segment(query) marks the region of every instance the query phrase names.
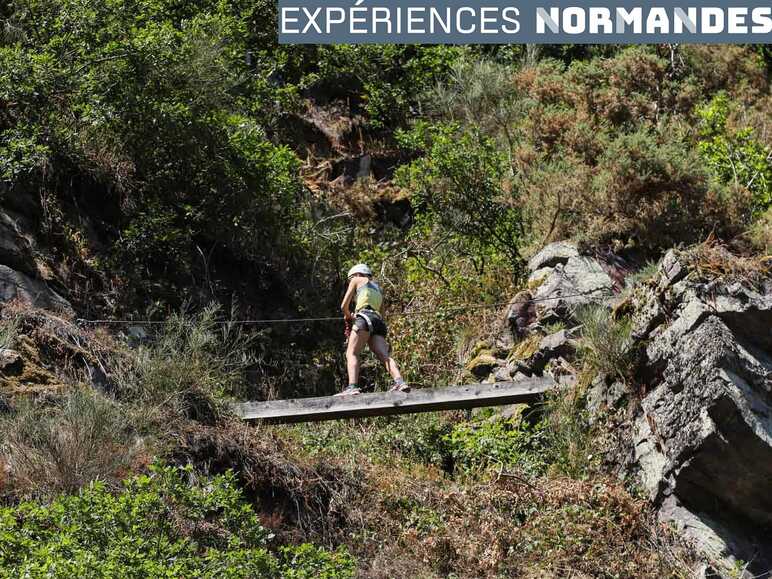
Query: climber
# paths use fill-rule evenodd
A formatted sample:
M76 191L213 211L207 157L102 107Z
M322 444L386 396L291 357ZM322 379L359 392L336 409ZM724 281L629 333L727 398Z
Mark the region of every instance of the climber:
M394 381L390 391L399 392L409 392L410 388L403 378L395 361L390 355L390 348L386 340L387 327L380 313L383 297L380 287L372 278L372 270L365 264L357 264L348 271L349 283L341 307L347 327L347 354L348 386L336 396L360 394L361 390L358 386L359 370L359 355L366 344L385 366ZM351 311L352 300L354 304L354 312Z

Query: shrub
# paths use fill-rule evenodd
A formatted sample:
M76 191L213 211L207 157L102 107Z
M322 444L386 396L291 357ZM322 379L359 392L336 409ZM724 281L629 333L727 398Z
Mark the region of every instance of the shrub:
M580 387L551 393L547 397L545 405L544 434L545 461L549 464L550 470L577 479L586 477L592 470L595 464L593 460L594 436L589 423L589 415L585 408L585 398Z
M482 417L470 422L461 422L453 426L451 432L443 437L443 441L447 446L453 459L455 469L463 473L472 474L492 468L503 470L516 468L529 474L536 474L543 470L544 464L540 455L543 435L542 425L532 426L524 420L508 420L493 416L489 417Z
M772 206L772 149L759 141L752 127L735 126L736 121L732 117L737 105L731 102L727 94L721 91L707 105L697 110L701 120L699 150L703 158L713 170L721 182L746 188L751 192L754 212L761 213Z
M767 256L745 256L734 253L724 244L713 239L709 239L703 243L692 247L679 253L679 259L689 268L691 279L707 282L730 284L739 282L747 287L764 288L772 273L772 260Z
M307 543L297 546L287 546L279 548L280 576L283 579L342 579L354 576L355 568L355 563L345 548L340 548L336 551L328 551Z
M438 112L450 120L462 123L465 127L478 127L483 134L496 138L506 148L510 157L514 154L519 135L517 124L525 112L527 105L516 82L515 67L491 60L468 57L456 61L451 68L445 83L437 86L433 92L434 105Z
M100 223L99 233L111 259L89 260L87 271L107 265L111 275L142 291L131 297L167 300L174 308L198 293L189 280L208 276L197 247L216 248L227 258L269 268L278 254L291 254L297 247L293 235L303 188L298 175L299 161L289 148L272 143L267 134L275 104L282 101L285 90L271 86L244 59L251 27L250 11L226 2L206 2L184 7L171 6L168 2L133 2L118 0L110 5L88 6L73 0L31 1L25 5L11 4L7 20L18 31L19 41L0 49L0 98L13 106L0 108L0 179L14 195L37 194L40 189L67 208L75 207ZM73 250L67 258L84 258Z
M484 476L493 470L507 470L516 469L529 475L541 473L545 466L542 455L545 432L541 423L534 424L521 416L506 419L488 412L482 412L468 421L457 414L450 413L407 416L390 419L377 419L362 426L367 429L367 436L359 436L351 432L350 424L308 425L300 430L305 448L313 453L319 452L356 457L366 454L373 462L390 464L400 460L438 468L450 475L474 478Z
M267 549L272 534L261 525L254 511L243 499L232 473L198 481L190 467L183 469L153 465L150 474L127 480L119 494L114 495L100 482L93 483L79 494L59 497L48 506L29 503L0 509L0 566L14 576L87 577L277 577L314 577L343 578L353 576L353 562L344 550L332 553L307 545L282 549L279 562Z
M460 47L404 45L354 46L314 46L312 58L305 58L300 65L303 69L297 80L301 87L312 87L317 95L347 100L355 109L366 113L367 123L371 129L381 130L400 126L421 111L423 99L426 93L444 77L453 62L464 51ZM292 71L285 65L286 72L292 75Z
M518 193L513 183L506 179L505 166L500 152L491 140L478 132L466 132L453 125L428 126L419 123L411 133L401 133L402 146L425 150L426 156L401 169L396 178L400 185L411 190L415 210L431 223L435 223L449 233L461 237L478 253L490 247L507 256L514 267L521 266L520 243L524 233L524 223L517 201Z
M525 173L525 205L537 241L574 237L595 244L617 241L636 244L650 250L703 239L716 227L724 231L737 231L738 224L732 209L732 203L742 204L742 199L730 199L722 187L712 187L709 173L705 170L684 129L675 124L658 128L644 126L636 130L609 132L607 128L586 124L573 127L575 139L586 142L572 144L549 158L540 161ZM588 158L588 149L598 149Z
M171 315L157 330L150 343L140 345L123 359L123 366L116 374L119 399L144 406L146 412L171 410L174 414L204 421L217 419L223 412L222 402L224 397L235 394L243 385L244 371L254 360L248 352L249 341L240 331L218 321L219 307L212 305L195 315L180 313Z
M512 199L527 225L518 245L531 250L551 240L580 237L592 244L611 242L631 243L654 251L682 242L693 243L703 240L712 230L721 235L736 235L747 222L748 200L743 193L729 192L728 181L715 180L696 147L695 106L710 81L702 76L698 65L690 66L679 48L668 54L656 47L630 47L610 53L611 58L575 59L568 66L550 59L517 67L474 58L456 61L446 82L435 93L442 119L460 122L466 132L478 132L494 141L509 163L508 170L518 194ZM722 76L720 84L733 84ZM732 75L730 66L721 75ZM739 59L750 50L740 50ZM750 69L746 76L756 78Z
M111 486L116 485L142 447L136 439L124 411L113 402L91 391L79 389L68 394L58 402L48 405L30 403L20 404L16 414L3 416L0 428L3 437L2 452L10 470L9 477L15 493L24 496L49 496L62 492L73 492L92 481L100 480Z
M758 250L768 255L772 254L772 207L760 215L751 226L749 233L750 240Z
M591 182L589 199L584 200L581 219L590 227L589 237L601 240L631 237L649 246L664 246L679 242L704 238L717 223L716 207L721 201L711 190L708 177L703 171L698 157L691 147L685 134L674 126L652 131L643 128L633 133L620 135L609 140L598 160L597 171ZM590 217L593 204L599 217Z
M19 328L19 318L15 316L7 317L0 318L0 349L13 349L18 338Z

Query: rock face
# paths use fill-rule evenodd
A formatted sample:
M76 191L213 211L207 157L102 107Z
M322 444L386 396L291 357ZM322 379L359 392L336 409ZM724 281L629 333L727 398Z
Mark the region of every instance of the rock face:
M554 268L556 265L566 263L571 257L579 257L579 251L575 244L565 241L550 243L529 260L528 265L528 269L532 272L545 268Z
M576 308L589 303L603 302L613 296L616 285L610 274L608 264L596 257L581 255L575 246L567 242L557 242L547 246L529 261L529 268L532 273L529 279L529 286L534 287L533 298L537 317L545 322L569 319Z
M529 290L521 292L510 303L502 325L510 330L512 344L508 354L496 353L478 361L477 376L488 373L487 382L550 373L559 383L578 372L572 365L580 336L574 316L575 308L586 304L614 305L618 315L631 315L633 344L640 355L633 383L627 384L615 376L597 376L586 392L586 407L598 428L613 424L613 440L607 447L607 461L648 495L663 521L673 523L711 562L710 568L721 576L772 577L772 337L772 274L762 268L752 276L735 275L735 257L724 252L701 274L699 250L671 251L665 255L652 278L635 286L624 300L615 297L630 269L623 259L613 254L582 255L571 243L550 245L531 260ZM551 322L559 322L565 329L546 331Z
M711 555L731 565L734 557L753 562L751 568L763 570L771 568L772 548L772 285L769 281L754 289L739 283L695 282L675 251L666 255L653 282L635 297L635 336L648 344L645 349L645 371L656 385L643 399L640 412L633 425L634 469L653 502L661 505L663 518L673 520Z
M569 242L557 242L547 246L531 259L528 265L531 272L529 288L516 294L508 305L502 325L502 336L493 342L472 350L467 357L466 369L473 378L489 382L516 380L535 375L554 372L556 381L565 381L565 369L571 365L566 362L575 354L577 333L573 329L559 329L550 334L545 328L549 323L558 322L570 328L577 326L573 317L576 308L593 303L606 303L612 298L620 285L613 278L614 269L608 265L620 259L615 256L600 258L581 254L576 245Z
M61 312L72 313L72 308L70 303L47 285L43 280L39 279L34 256L33 244L30 237L24 234L18 223L23 218L10 211L4 211L0 209L0 303L13 300L19 300L27 303L35 307Z
M0 211L0 263L1 263L27 274L34 274L35 266L31 243L20 231L16 224L15 220L8 214Z
M61 312L72 313L72 308L68 301L47 286L43 281L32 278L5 265L0 265L0 302L9 301L17 299L26 302L35 307Z

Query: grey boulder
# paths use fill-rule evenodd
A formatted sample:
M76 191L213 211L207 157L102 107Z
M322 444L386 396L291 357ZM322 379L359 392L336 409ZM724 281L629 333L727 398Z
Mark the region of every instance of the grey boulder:
M581 306L596 303L606 303L613 295L614 283L599 261L590 257L577 256L569 258L565 264L558 264L534 292L534 298L538 319L547 321L554 319L571 319L576 309Z
M15 300L20 300L36 307L69 314L73 312L72 307L68 301L46 285L43 281L32 278L5 265L0 265L0 302Z
M546 246L529 260L528 265L529 271L534 272L543 268L552 268L559 264L566 263L569 259L580 255L577 246L571 242L565 241L558 241L550 244Z

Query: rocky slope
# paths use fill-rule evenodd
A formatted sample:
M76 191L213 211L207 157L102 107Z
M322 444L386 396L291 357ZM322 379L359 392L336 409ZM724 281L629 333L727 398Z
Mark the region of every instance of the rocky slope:
M668 252L651 278L632 284L633 261L609 252L584 253L571 242L550 244L530 260L528 287L513 298L504 318L504 329L497 338L474 347L466 369L479 380L500 381L547 373L566 386L583 388L587 406L599 431L605 432L607 466L641 490L655 506L662 520L671 522L706 555L714 570L728 576L740 569L749 576L767 573L772 566L772 324L772 279L768 262L742 260L715 246ZM8 395L35 382L44 390L57 389L59 382L50 352L70 352L66 357L93 379L99 353L84 351L79 339L69 339L66 319L74 314L59 281L26 224L40 208L6 205L0 216L0 302L19 302L65 314L63 318L40 318L48 325L44 334L57 343L41 350L22 340L14 350L0 348L0 368ZM604 305L613 317L629 319L632 328L627 349L635 355L634 373L626 378L597 372L589 378L582 368L583 331L577 315L583 305ZM42 325L26 317L26 334Z
M586 387L586 405L605 442L607 465L647 495L662 519L675 525L710 561L712 571L724 575L769 576L772 565L772 367L772 278L767 261L738 258L715 244L667 253L651 278L632 284L632 265L613 253L584 255L571 243L554 243L531 259L529 289L513 298L506 315L509 330L487 349L478 347L466 369L487 381L515 379L534 373L552 373L560 382ZM634 364L627 379L596 371L589 381L580 368L583 329L576 320L580 307L592 304L605 306L614 318L627 320L631 328L626 347Z

